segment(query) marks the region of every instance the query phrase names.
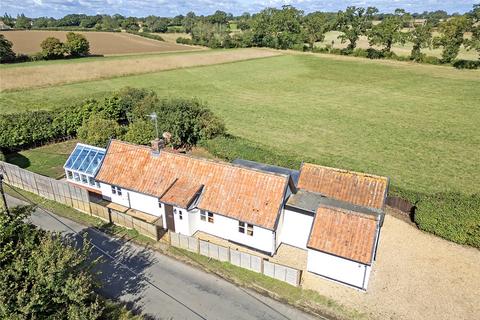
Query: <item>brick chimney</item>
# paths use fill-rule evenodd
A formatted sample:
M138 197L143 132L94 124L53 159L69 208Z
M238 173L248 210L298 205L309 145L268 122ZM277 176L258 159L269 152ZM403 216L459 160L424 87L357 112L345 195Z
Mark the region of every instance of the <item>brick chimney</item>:
M152 140L151 142L151 146L152 152L158 154L162 148L163 149L165 147L165 143L163 139L155 138L157 139Z

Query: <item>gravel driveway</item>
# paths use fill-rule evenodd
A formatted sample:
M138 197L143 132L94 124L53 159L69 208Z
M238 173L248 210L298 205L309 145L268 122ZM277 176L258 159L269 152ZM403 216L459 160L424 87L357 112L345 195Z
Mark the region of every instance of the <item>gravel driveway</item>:
M391 215L387 214L381 233L377 259L372 272L367 293L356 291L326 280L320 279L308 281L309 285L313 288L345 305L366 313L373 319L479 319L480 311L480 251L474 248L458 245L423 232Z

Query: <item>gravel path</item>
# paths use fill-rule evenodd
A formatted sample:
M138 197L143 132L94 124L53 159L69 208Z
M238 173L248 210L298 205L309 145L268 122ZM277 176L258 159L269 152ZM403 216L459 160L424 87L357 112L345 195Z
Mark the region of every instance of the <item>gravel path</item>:
M478 319L480 312L480 251L474 248L461 246L423 232L391 215L387 214L380 238L377 260L374 266L367 293L356 291L334 283L323 280L311 281L311 286L325 295L329 296L345 305L366 313L373 319Z

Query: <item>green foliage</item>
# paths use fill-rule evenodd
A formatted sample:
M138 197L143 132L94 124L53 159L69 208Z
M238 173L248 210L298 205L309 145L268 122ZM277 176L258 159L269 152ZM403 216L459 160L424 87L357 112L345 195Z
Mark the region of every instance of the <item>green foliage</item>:
M93 145L101 147L106 147L110 139L117 138L121 138L125 130L114 120L104 119L96 116L92 116L92 117L82 124L82 126L78 130L78 138L84 142Z
M338 37L342 43L349 42L346 50L353 51L360 36L367 35L372 26L373 15L379 11L375 7L362 8L358 8L354 6L349 6L344 12L340 11L338 12L336 25L338 30L343 33Z
M390 52L393 45L397 43L404 44L406 43L408 33L402 32L403 27L407 22L411 20L410 15L406 14L404 10L398 8L393 15L389 15L378 24L372 27L372 29L368 32L368 36L370 45L379 45L384 46L384 52Z
M442 35L434 38L434 47L443 47L442 55L442 59L444 63L451 63L457 56L459 52L461 45L465 42L464 38L464 34L469 28L471 21L465 16L456 16L440 24L439 31Z
M305 37L306 42L310 45L310 50L314 51L313 50L315 43L319 41L323 41L325 37L325 33L329 31L332 27L332 22L329 18L329 15L324 13L318 12L314 12L305 16L303 22L303 30Z
M192 44L192 40L188 38L183 37L179 37L176 39L176 43L181 44L191 45Z
M227 26L222 24L212 24L208 22L197 22L193 27L191 31L192 37L192 43L194 44L206 46L212 48L216 48L227 47L226 42L229 37Z
M140 36L151 39L159 41L164 41L164 40L161 36L154 34L153 34L146 32L140 32L132 30L127 30L128 33Z
M144 120L139 120L132 123L128 126L128 130L124 137L125 141L137 144L148 145L156 135L155 126L152 121Z
M480 60L475 61L471 60L456 60L453 64L454 67L458 69L479 69L480 67Z
M65 48L62 42L58 39L54 37L47 37L46 39L42 41L40 45L42 54L45 59L53 59L64 58Z
M426 21L425 23L421 24L414 25L413 29L408 33L408 40L413 43L410 59L414 61L420 62L423 58L423 54L421 52L421 48L430 48L432 44L432 26L430 22Z
M27 17L22 13L23 14L17 15L17 16L15 24L15 28L20 29L30 29L31 27L31 19Z
M11 149L29 146L40 143L46 142L58 137L62 134L52 125L54 117L52 112L48 111L31 111L29 112L25 112L13 114L0 114L0 140L0 148L7 149Z
M70 242L65 243L58 235L45 232L37 229L32 225L23 221L29 216L31 209L27 207L12 209L13 215L0 214L0 318L23 319L98 319L102 316L103 306L94 292L95 282L90 269L93 264L88 258L90 247L84 244L82 249L76 250Z
M0 161L4 161L5 163L6 159L5 155L1 149L0 150Z
M90 51L89 53L90 48L89 43L85 36L81 34L70 32L68 32L66 36L67 40L64 46L66 51L70 55L76 57L89 55Z
M5 37L3 34L0 34L0 63L6 63L15 61L15 53L12 48L13 47L13 43L7 39Z
M469 16L472 22L471 30L472 34L471 38L465 41L464 45L465 45L468 50L476 50L479 55L479 60L480 58L480 4L475 4L472 11L468 13Z

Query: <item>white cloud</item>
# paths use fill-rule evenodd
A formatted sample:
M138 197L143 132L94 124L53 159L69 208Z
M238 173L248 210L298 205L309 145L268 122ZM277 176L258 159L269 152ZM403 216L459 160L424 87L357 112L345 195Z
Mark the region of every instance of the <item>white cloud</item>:
M279 7L290 4L307 12L318 10L327 11L338 11L350 5L361 6L374 6L385 12L390 12L399 7L412 12L430 11L442 9L451 12L464 12L470 10L473 4L479 0L458 0L454 1L432 0L372 0L368 1L356 0L339 0L335 1L325 0L234 0L227 1L203 0L83 0L25 0L21 3L17 0L0 0L0 12L6 12L12 15L24 12L27 16L37 17L42 16L52 16L59 17L71 13L78 13L95 14L99 13L110 14L119 13L124 15L139 16L155 15L166 16L172 16L193 11L199 14L209 14L218 9L236 14L240 14L246 11L251 12L256 12L266 7Z

